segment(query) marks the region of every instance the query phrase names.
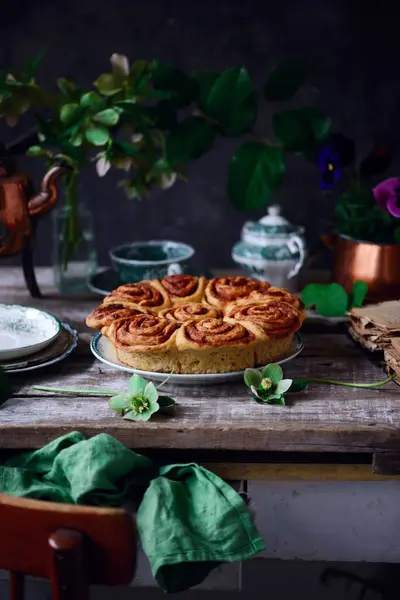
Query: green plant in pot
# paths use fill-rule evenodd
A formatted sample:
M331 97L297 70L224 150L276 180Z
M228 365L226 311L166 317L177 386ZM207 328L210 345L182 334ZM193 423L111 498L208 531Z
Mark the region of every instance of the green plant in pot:
M382 300L400 297L400 277L398 266L400 259L400 204L399 200L400 178L394 177L382 180L383 174L390 167L391 157L388 147L384 145L378 146L364 158L357 158L354 142L339 134L334 134L325 146L320 148L316 160L321 172L321 189L329 191L340 188L335 208L336 220L336 232L323 236L323 240L334 252L333 280L342 285L349 294L355 282L362 281L368 285L368 300Z

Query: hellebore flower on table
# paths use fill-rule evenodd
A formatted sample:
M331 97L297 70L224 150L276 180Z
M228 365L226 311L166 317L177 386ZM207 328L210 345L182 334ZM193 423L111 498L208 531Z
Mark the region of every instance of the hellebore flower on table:
M158 411L160 407L158 403L158 393L156 387L152 382L148 382L142 377L138 375L134 375L129 382L129 392L119 394L109 399L109 407L116 412L122 415L126 419L146 421L150 419L151 415Z
M395 217L400 218L400 178L393 177L385 180L378 184L373 190L374 197L379 207L384 211Z
M282 369L279 365L272 363L263 368L261 372L257 369L245 369L244 378L246 385L250 388L254 398L258 402L268 404L278 404L285 405L285 401L284 394L289 390L293 383L292 379L283 379L283 373Z

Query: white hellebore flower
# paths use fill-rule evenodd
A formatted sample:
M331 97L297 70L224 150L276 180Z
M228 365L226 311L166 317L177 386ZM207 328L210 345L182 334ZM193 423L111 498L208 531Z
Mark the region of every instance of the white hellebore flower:
M107 161L105 157L101 157L97 160L96 165L96 170L99 177L104 177L107 173L111 167L111 162Z
M161 179L160 185L161 189L165 190L171 187L175 182L177 178L177 175L174 171L169 178L165 173L162 174Z
M114 53L110 59L111 64L113 73L127 76L129 75L130 69L129 60L125 55Z

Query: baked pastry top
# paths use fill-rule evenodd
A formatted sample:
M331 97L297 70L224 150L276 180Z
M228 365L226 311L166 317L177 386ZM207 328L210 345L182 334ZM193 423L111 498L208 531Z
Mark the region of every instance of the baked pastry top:
M162 279L122 285L105 298L103 304L92 311L86 320L88 326L100 330L113 344L120 361L139 370L182 373L213 373L235 371L276 361L292 349L294 333L300 328L305 317L304 306L299 298L286 290L246 277L221 277L208 280L190 275L172 275Z

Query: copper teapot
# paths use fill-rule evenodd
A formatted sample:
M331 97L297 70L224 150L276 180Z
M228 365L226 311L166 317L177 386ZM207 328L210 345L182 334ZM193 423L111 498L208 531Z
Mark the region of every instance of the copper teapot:
M0 143L0 258L7 257L22 253L22 263L27 286L33 296L40 296L33 269L31 247L35 232L37 219L49 211L55 205L57 198L56 180L63 174L69 172L69 168L61 164L54 164L44 176L38 193L34 193L31 179L27 173L17 171L15 161L10 149L6 149L4 145ZM32 143L32 139L25 138L25 146ZM16 148L21 149L21 144L17 143Z

